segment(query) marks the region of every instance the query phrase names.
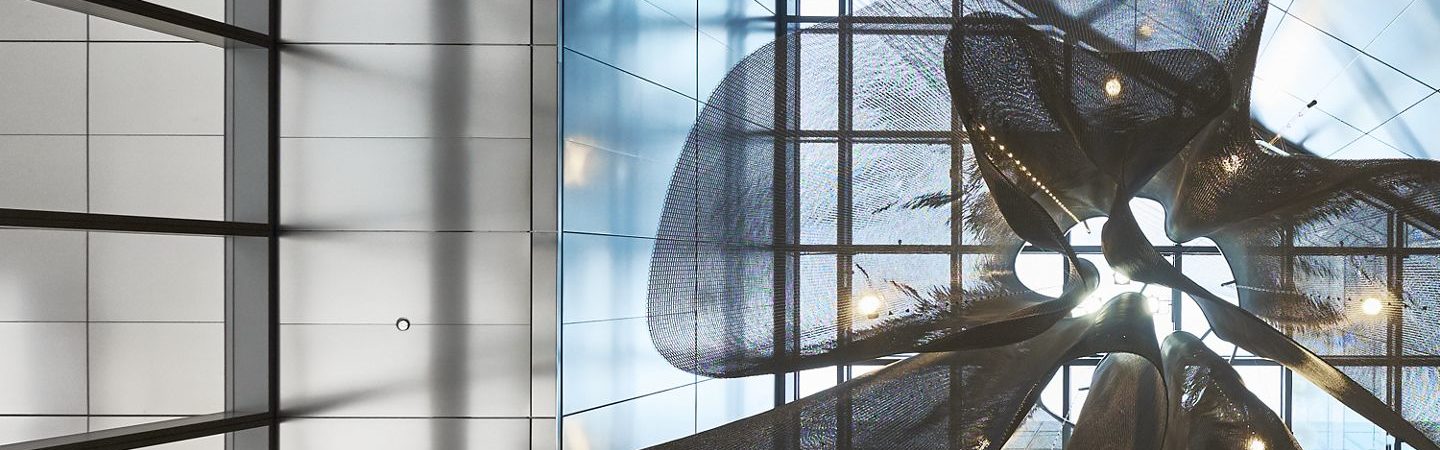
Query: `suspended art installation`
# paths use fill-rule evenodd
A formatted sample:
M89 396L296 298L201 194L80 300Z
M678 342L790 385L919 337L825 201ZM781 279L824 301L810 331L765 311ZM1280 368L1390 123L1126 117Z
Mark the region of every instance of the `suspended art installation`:
M1150 308L1139 293L1123 293L1083 314L1077 309L1098 287L1100 270L1074 250L1064 231L1091 217L1108 217L1100 234L1104 258L1115 272L1139 283L1176 288L1195 300L1215 335L1252 354L1278 362L1414 449L1440 450L1440 404L1433 400L1436 367L1402 371L1363 385L1332 363L1352 349L1380 342L1382 355L1436 356L1440 349L1438 252L1403 249L1440 241L1440 163L1415 160L1340 161L1278 153L1261 146L1248 113L1251 82L1267 7L1265 0L1218 1L880 0L850 18L785 33L735 66L705 104L671 179L652 261L647 320L656 349L679 369L707 377L736 377L791 372L914 352L915 356L766 412L657 447L668 449L935 448L1000 449L1017 430L1062 420L1035 406L1042 389L1064 363L1079 357L1104 353L1068 446L1076 449L1288 449L1300 447L1277 415L1243 385L1237 372L1193 335L1179 331L1157 342ZM1214 294L1165 260L1142 232L1130 204L1137 197L1157 201L1166 209L1165 232L1176 243L1204 237L1217 243L1235 278L1238 303ZM1027 288L1016 274L1017 255L1026 244L1064 257L1065 289L1058 297ZM1424 396L1392 398L1396 383ZM859 287L836 275L836 266L852 271ZM938 140L934 145L900 145L912 137ZM933 258L898 255L905 249L927 250ZM866 21L867 16L907 17L905 21ZM942 281L925 276L939 265ZM805 130L854 130L833 135Z

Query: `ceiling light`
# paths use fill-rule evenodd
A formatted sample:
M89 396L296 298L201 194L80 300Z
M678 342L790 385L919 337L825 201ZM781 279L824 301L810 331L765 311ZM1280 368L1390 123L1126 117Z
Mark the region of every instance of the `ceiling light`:
M873 319L878 317L883 305L883 300L878 296L871 293L860 298L856 305L856 312L866 317Z
M1147 39L1151 37L1156 31L1154 27L1151 23L1147 22L1139 26L1136 33L1139 37L1143 39Z
M1233 173L1239 171L1244 165L1244 159L1238 154L1232 154L1221 161L1221 166L1226 172Z
M1364 299L1361 306L1362 312L1367 315L1376 315L1380 314L1383 308L1383 303L1378 298L1370 297Z
M1110 77L1104 84L1104 91L1107 96L1111 98L1118 97L1122 91L1122 85L1119 79L1115 77Z
M1266 446L1263 440L1258 437L1253 437L1248 440L1246 447L1246 450L1266 450Z

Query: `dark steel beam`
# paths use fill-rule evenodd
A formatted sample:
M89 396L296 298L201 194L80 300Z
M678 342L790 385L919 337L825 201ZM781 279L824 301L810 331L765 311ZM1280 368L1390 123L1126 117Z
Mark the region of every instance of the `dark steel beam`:
M14 227L150 233L196 235L239 236L267 237L271 235L272 229L269 224L261 223L234 222L118 215L11 209L0 208L0 227Z
M222 413L163 421L131 426L0 446L1 450L128 450L272 425L272 414L268 413L242 414Z
M222 47L249 46L271 49L275 42L269 35L186 12L140 0L33 0L38 2L183 38Z

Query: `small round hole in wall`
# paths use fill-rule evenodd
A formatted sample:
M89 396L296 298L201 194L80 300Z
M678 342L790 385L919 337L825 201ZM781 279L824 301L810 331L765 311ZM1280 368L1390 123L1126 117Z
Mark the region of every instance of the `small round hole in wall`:
M395 323L395 327L400 331L406 331L410 329L411 325L409 319L403 317L398 319Z

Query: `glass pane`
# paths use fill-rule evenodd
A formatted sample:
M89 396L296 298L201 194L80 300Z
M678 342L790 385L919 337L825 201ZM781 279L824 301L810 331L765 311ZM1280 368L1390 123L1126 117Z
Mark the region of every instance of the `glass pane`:
M799 189L800 215L800 243L805 244L836 244L838 164L837 146L832 144L804 143L800 145Z
M946 145L856 144L853 155L853 235L855 244L914 244L937 245L949 244L951 239L950 220L951 208L948 203L935 206L927 204L921 200L949 193L951 184L949 169L951 162L951 148Z
M920 309L925 303L937 301L937 292L948 291L950 282L949 255L937 254L916 255L874 254L863 254L854 256L852 274L852 297L856 303L854 329L858 331L881 324L886 319L920 313ZM867 300L874 306L866 306Z
M800 59L799 78L799 119L801 130L834 131L839 129L839 50L837 36L832 33L822 33L812 29L798 33Z
M1388 441L1386 433L1340 403L1302 377L1295 375L1293 383L1293 399L1296 406L1292 411L1293 416L1292 431L1300 445L1307 450L1329 450L1378 449L1385 448Z
M809 16L837 16L840 10L839 5L844 0L799 0L799 14Z
M1433 303L1433 299L1440 298L1440 288L1433 280L1440 279L1440 255L1416 255L1403 258L1403 271L1401 278L1406 299L1405 306L1402 310L1403 320L1401 327L1402 352L1406 355L1440 355L1440 308Z
M1066 394L1069 398L1069 413L1065 416L1073 422L1077 420L1083 412L1083 406L1088 395L1094 372L1096 366L1084 365L1077 365L1068 367L1070 375L1069 390ZM1058 373L1056 379L1059 379Z
M800 397L803 398L835 386L837 379L837 370L835 366L829 366L805 370L795 373L795 377L798 383Z
M801 255L800 260L799 277L800 275L799 300L801 332L800 336L802 349L819 349L830 348L824 343L835 342L837 333L804 332L810 330L834 330L837 325L837 257L833 255Z
M850 54L852 58L851 119L855 130L876 130L880 133L902 130L942 132L951 130L951 101L944 76L943 64L947 34L951 28L947 25L905 25L903 34L897 34L897 26L882 24L856 24ZM914 114L914 111L931 111L927 114Z
M1284 369L1277 365L1239 365L1234 367L1240 376L1245 388L1251 392L1273 410L1277 417L1283 417L1284 411Z

